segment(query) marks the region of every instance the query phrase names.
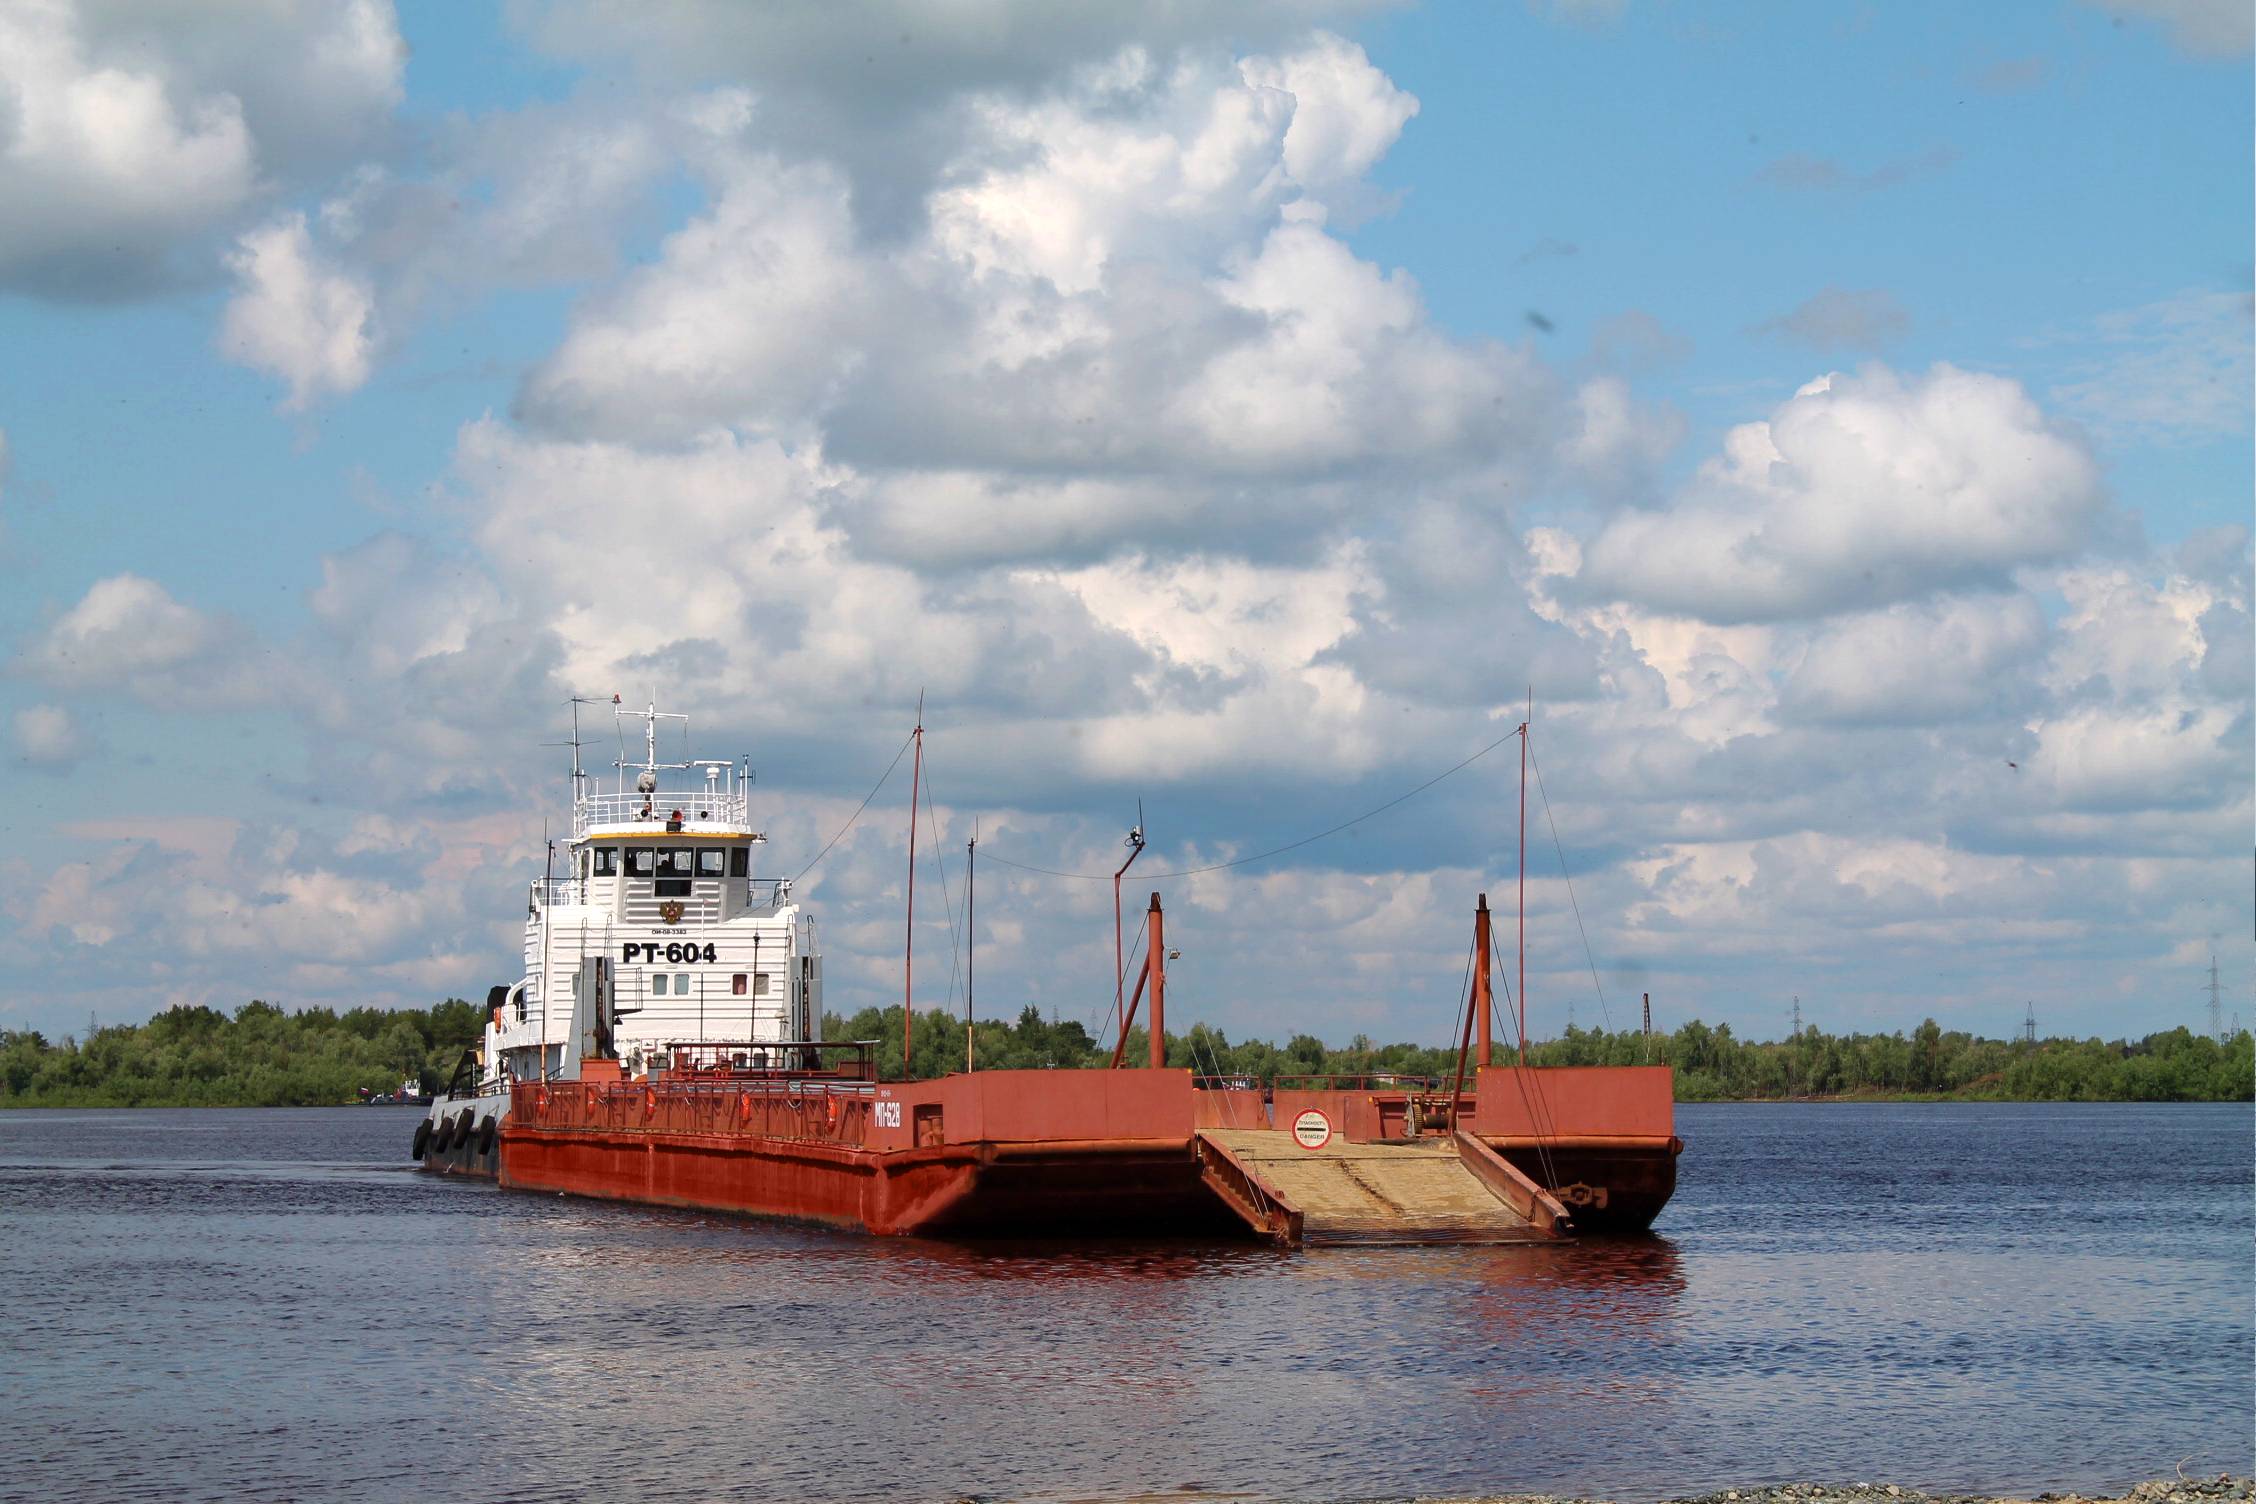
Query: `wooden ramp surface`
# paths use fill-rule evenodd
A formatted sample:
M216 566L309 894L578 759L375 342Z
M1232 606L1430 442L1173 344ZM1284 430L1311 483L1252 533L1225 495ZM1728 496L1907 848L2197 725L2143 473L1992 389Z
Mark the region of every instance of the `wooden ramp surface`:
M1302 1238L1307 1244L1545 1243L1553 1238L1502 1201L1465 1166L1454 1143L1446 1139L1425 1139L1404 1143L1351 1143L1336 1139L1321 1150L1304 1150L1284 1130L1204 1129L1200 1136L1223 1148L1303 1213Z

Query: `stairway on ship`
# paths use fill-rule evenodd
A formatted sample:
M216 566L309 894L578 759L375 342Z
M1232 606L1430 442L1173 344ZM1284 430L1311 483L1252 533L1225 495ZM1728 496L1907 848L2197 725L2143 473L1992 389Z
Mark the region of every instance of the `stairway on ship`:
M1304 1149L1285 1131L1255 1129L1205 1129L1198 1134L1207 1183L1257 1229L1281 1241L1312 1245L1499 1244L1553 1241L1558 1235L1541 1207L1517 1208L1493 1187L1494 1170L1475 1171L1484 1150L1446 1136L1359 1144L1337 1139L1317 1150Z

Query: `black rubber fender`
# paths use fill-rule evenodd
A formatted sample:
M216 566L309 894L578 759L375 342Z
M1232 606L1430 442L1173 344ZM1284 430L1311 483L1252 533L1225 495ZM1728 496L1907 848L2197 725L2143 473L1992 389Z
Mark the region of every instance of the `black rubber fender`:
M437 1120L437 1126L429 1144L430 1152L436 1156L442 1156L447 1153L452 1143L454 1123L452 1117L443 1117Z
M411 1159L419 1161L424 1158L432 1137L432 1125L427 1118L419 1123L414 1135L411 1150Z
M459 1116L454 1135L454 1142L457 1148L469 1150L474 1133L476 1117L474 1109L465 1109Z
M476 1153L481 1157L488 1155L493 1151L498 1128L497 1119L489 1114L480 1123L477 1130Z

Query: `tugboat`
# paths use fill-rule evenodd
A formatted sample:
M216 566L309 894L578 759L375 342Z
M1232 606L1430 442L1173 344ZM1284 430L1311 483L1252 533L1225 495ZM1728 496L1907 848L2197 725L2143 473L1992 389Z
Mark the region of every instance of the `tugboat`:
M656 710L628 711L614 695L611 708L622 733L614 789L602 793L583 767L575 701L570 834L564 842L562 876L551 870L529 885L524 938L524 975L516 982L489 989L485 1030L415 1132L413 1156L434 1170L497 1176L500 1143L517 1084L614 1077L661 1078L683 1055L748 1071L781 1071L819 1056L822 978L813 920L793 901L791 880L754 875L755 854L766 842L750 820L750 768L744 761L659 759L661 723L678 722L686 740L688 716ZM626 756L625 727L638 720L643 758Z
M563 875L545 874L529 890L523 978L492 990L485 1033L416 1131L411 1155L430 1171L494 1176L506 1187L823 1222L878 1234L1256 1236L1290 1246L1321 1243L1548 1242L1583 1233L1644 1231L1673 1193L1678 1152L1668 1067L1532 1068L1522 1011L1518 1064L1494 1060L1490 910L1480 896L1456 1074L1450 1081L1367 1078L1258 1083L1241 1076L1198 1077L1166 1063L1167 948L1160 894L1151 894L1132 995L1123 986L1111 1069L966 1071L929 1081L880 1081L872 1041L821 1041L821 955L788 881L755 876L749 769L743 763L659 760L660 722L687 718L618 707L616 721L641 720L643 760L619 758L614 792L590 792L575 722L572 815ZM1138 1066L1122 1058L1138 1007L1148 1007L1148 1059Z

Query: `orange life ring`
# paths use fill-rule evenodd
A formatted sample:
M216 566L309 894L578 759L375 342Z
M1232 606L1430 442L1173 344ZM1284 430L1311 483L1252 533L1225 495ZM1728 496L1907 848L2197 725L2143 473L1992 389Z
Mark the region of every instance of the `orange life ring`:
M657 1102L654 1088L645 1087L643 1094L644 1099L643 1114L645 1121L653 1119L657 1110Z
M839 1104L836 1096L832 1096L827 1099L827 1116L830 1123L834 1124L838 1121L839 1113Z
M740 1123L748 1124L752 1111L751 1099L748 1093L740 1093L738 1100L738 1115Z
M549 1099L549 1093L546 1085L536 1087L534 1094L534 1105L536 1112L545 1112Z

